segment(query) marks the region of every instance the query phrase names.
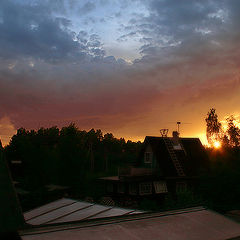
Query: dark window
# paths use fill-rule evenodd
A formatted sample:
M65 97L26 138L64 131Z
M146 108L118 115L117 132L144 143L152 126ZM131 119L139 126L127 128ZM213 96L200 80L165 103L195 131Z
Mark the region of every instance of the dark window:
M152 152L145 152L144 161L146 163L152 163Z
M154 184L155 193L166 193L168 192L166 182L164 181L155 181Z
M187 186L186 182L177 182L176 185L176 191L179 192L183 192L187 190Z
M150 182L143 182L145 183L140 183L139 188L139 194L142 195L147 195L152 194L152 183Z

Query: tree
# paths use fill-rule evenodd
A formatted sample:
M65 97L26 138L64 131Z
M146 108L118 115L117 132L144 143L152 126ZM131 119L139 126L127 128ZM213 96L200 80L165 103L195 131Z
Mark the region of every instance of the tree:
M207 115L206 119L205 120L207 125L206 134L208 142L210 145L214 145L212 144L217 141L221 141L222 135L222 128L221 124L218 120L218 115L216 114L216 110L213 108L211 108Z
M206 134L208 142L211 146L217 141L221 143L221 145L225 146L226 147L239 147L240 145L240 129L236 124L237 122L234 116L232 115L226 118L227 128L225 132L222 128L222 124L218 121L218 117L214 108L212 108L208 113L206 118L205 120L207 125Z
M240 145L240 129L236 126L234 122L235 120L234 116L232 115L226 119L228 125L227 132L229 140L229 145L232 147L236 147Z

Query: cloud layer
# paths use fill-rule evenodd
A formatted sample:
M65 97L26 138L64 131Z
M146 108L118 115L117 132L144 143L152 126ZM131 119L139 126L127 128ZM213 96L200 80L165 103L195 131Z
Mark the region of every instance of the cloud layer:
M106 0L90 1L61 0L57 1L32 1L2 0L0 4L0 118L8 117L15 127L37 128L41 126L63 125L72 121L76 122L80 128L100 128L128 138L139 139L146 135L156 135L161 127L176 128L167 122L180 120L193 123L189 126L183 128L183 135L196 135L204 132L204 118L209 108L216 107L221 116L238 111L239 89L240 41L239 18L240 2L232 0L226 1L209 0L203 1L143 0L111 2Z

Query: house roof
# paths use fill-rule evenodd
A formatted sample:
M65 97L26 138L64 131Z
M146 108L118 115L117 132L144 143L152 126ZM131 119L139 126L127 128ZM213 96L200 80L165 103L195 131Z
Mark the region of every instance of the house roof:
M208 157L205 150L200 141L199 138L179 138L180 143L183 147L183 150L176 150L174 151L176 155L178 160L181 165L184 172L188 177L195 176L199 175L200 172L207 169L208 161ZM165 140L163 137L146 136L144 143L146 147L149 143L155 155L160 168L162 169L162 173L166 176L178 176L178 175L172 160L166 145ZM142 151L142 155L144 151L144 147ZM173 138L167 138L171 140Z
M83 201L79 201L67 198L63 198L56 201L47 204L24 213L25 222L32 225L38 225L42 224L44 225L49 224L53 224L67 222L78 221L86 219L93 219L105 217L110 217L122 215L134 214L142 212L142 211L131 209L125 209L117 207L100 205Z
M119 179L120 181L119 176L111 176L107 177L102 177L98 179L103 180L115 181L119 181Z
M19 203L16 192L14 188L13 184L8 167L7 162L4 155L3 149L0 142L0 197L0 213L1 211L0 218L0 235L4 232L13 232L24 225L24 220L22 216L22 212Z
M166 239L173 240L192 239L196 240L205 239L217 240L224 239L237 239L240 235L240 225L226 217L215 212L202 207L196 207L194 208L172 211L153 213L145 213L121 216L110 218L94 219L63 224L54 225L46 227L37 226L32 228L26 229L21 231L20 234L23 240L52 240L59 239L57 240L67 239L72 240L83 239L94 240L113 239L117 240L128 239L142 239L146 240L155 239Z

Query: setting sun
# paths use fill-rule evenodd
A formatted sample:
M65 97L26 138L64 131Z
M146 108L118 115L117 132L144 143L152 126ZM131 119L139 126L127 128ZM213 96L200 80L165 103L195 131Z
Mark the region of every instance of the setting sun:
M217 141L213 143L214 148L220 148L221 147L221 143Z

